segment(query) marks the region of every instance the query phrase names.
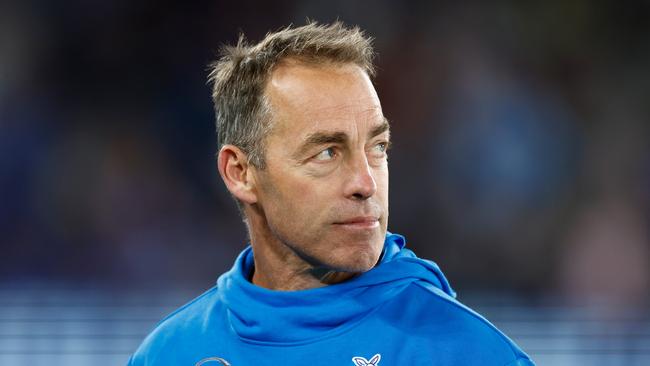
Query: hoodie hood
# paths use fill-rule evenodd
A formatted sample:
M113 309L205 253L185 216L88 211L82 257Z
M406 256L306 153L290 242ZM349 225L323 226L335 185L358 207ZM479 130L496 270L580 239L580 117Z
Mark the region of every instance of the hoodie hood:
M239 255L232 269L221 276L217 281L219 293L226 307L227 321L235 333L244 341L257 343L281 343L288 344L307 343L341 333L357 323L387 301L392 299L414 281L423 281L437 287L450 296L455 297L455 293L439 268L434 262L418 258L411 250L405 248L405 238L400 235L387 233L382 256L378 265L372 269L346 282L313 289L294 291L279 291L269 290L252 284L248 279L254 265L252 247L248 247Z

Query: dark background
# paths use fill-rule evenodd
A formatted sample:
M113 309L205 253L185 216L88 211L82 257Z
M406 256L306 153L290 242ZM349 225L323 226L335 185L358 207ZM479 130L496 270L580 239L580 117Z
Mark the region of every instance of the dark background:
M457 290L505 291L529 298L552 295L574 304L595 301L628 306L645 304L650 290L650 130L650 4L646 1L444 2L388 1L42 1L0 1L0 283L60 282L98 286L141 288L209 288L246 244L245 228L215 168L215 123L206 71L221 44L235 43L240 30L255 43L267 32L290 24L303 25L307 17L326 23L337 19L360 26L375 38L378 72L375 84L392 127L394 147L390 155L390 230L406 235L409 247L440 265Z

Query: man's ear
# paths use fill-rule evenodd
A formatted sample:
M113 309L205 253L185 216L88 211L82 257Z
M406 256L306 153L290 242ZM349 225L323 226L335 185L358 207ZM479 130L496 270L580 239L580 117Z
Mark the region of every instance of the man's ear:
M226 144L220 149L217 160L217 166L220 174L228 190L240 201L244 203L252 204L257 202L257 196L255 186L254 174L250 171L254 167L249 164L247 155L242 150L235 146Z

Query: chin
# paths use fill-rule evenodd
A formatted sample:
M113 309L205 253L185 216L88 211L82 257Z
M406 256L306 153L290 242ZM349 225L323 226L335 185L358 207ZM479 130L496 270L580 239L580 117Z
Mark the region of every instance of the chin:
M339 264L334 266L338 270L346 272L365 272L373 268L379 260L382 250L382 246L378 247L376 243L369 243L360 247L356 247L346 248L345 253L334 260ZM339 258L343 260L335 260Z
M369 261L369 262L361 264L356 264L358 265L349 272L352 272L363 273L368 271L374 268L377 262L378 261Z

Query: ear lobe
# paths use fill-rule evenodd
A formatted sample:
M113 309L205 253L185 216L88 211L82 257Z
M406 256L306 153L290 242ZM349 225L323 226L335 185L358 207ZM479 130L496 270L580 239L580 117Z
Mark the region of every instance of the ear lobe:
M257 202L257 196L255 192L255 183L254 176L250 171L253 167L249 164L247 155L240 149L233 145L224 145L219 152L217 160L217 166L220 174L228 190L239 200L245 203L252 204Z

